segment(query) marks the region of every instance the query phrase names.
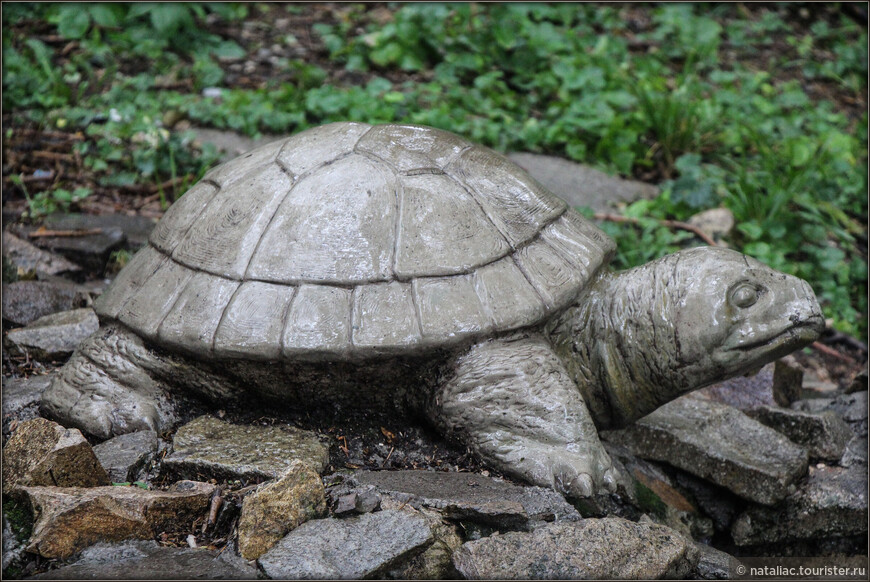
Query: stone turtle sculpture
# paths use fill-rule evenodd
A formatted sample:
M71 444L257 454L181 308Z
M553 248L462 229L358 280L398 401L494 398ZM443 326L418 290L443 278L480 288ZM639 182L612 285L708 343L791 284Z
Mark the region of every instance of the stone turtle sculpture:
M619 274L605 269L616 247L611 239L503 156L444 131L417 126L334 123L269 144L213 169L168 210L148 241L95 304L102 328L82 344L44 393L44 413L101 438L146 428L164 430L176 422L172 394L184 391L222 403L264 396L287 406L371 405L418 411L493 466L508 474L579 497L615 488L610 460L598 438L597 429L627 424L685 392L757 368L814 340L824 326L819 306L808 284L731 250L696 247Z

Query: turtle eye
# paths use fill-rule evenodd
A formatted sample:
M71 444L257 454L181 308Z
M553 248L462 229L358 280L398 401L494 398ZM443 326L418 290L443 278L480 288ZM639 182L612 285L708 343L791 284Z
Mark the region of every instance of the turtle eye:
M755 304L759 297L759 288L756 286L748 283L744 283L737 286L731 293L731 302L736 306L742 308L747 308Z

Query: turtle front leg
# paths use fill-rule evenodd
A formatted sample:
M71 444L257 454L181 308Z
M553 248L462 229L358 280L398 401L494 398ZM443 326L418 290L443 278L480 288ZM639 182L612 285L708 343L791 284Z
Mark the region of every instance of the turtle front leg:
M483 460L498 469L536 485L551 487L571 497L584 497L615 490L615 476L610 459L603 447L581 394L547 340L539 334L518 334L513 336L486 341L475 345L455 361L455 373L440 386L431 403L431 415L449 435L463 441Z
M171 426L175 420L174 409L167 396L146 370L146 366L160 365L137 336L113 326L101 328L82 343L55 377L43 395L41 408L44 415L55 419L64 425L76 427L89 434L102 438L147 429L159 431Z

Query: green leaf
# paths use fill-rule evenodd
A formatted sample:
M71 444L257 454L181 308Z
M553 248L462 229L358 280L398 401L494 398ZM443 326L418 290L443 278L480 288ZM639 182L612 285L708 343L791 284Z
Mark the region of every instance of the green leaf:
M106 28L114 28L120 26L123 16L123 8L119 5L107 3L94 3L89 6L89 12L94 21L98 26Z
M69 39L81 39L85 34L90 26L91 16L88 10L84 4L76 3L72 3L61 6L59 14L58 33L62 36Z
M244 57L247 53L244 48L243 48L234 41L229 40L220 42L217 46L213 48L211 52L217 57L231 59L240 58Z
M188 24L192 21L189 8L185 4L179 3L158 3L150 13L151 22L157 32L165 36L172 34L183 25Z

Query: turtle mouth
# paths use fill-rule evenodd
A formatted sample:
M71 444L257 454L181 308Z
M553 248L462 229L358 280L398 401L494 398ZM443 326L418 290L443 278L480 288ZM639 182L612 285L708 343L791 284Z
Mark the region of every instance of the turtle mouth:
M770 351L786 349L790 352L817 339L824 328L824 319L819 315L814 315L798 323L784 328L774 335L735 345L729 348L729 351L747 352L756 350L760 348L765 348Z

